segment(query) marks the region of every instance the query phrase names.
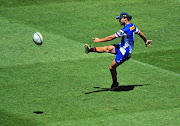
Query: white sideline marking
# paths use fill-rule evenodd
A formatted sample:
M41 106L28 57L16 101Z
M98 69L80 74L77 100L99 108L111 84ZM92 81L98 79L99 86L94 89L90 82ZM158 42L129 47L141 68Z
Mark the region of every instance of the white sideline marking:
M155 66L145 63L139 61L134 59L129 59L132 61L139 64L153 68L157 69L164 72L177 76L180 76L180 74L167 70L159 67Z

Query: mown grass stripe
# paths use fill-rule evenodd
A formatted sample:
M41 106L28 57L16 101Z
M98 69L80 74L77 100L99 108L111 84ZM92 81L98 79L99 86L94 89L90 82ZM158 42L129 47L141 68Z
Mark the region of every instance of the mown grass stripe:
M180 76L180 74L167 70L156 66L145 63L139 61L134 59L131 59L131 61L132 61L139 64L150 67L156 69L157 69L164 72L177 76Z

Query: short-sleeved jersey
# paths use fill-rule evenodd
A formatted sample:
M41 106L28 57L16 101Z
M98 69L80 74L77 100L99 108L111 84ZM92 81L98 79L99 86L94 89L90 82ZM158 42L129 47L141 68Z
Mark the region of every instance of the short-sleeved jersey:
M132 53L133 48L134 44L134 34L136 34L140 32L140 31L134 24L130 23L131 24L128 24L123 28L117 32L116 31L115 35L117 38L122 37L121 42L120 44L119 42L120 47L124 48L125 49L129 47L129 53Z

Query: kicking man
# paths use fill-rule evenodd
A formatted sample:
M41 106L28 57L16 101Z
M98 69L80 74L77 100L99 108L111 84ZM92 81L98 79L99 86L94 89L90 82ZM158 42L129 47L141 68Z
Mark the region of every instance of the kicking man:
M116 17L116 19L118 19L120 23L120 25L122 25L125 27L123 28L114 34L107 37L101 39L97 38L93 38L94 42L94 43L101 42L105 42L110 41L117 38L121 37L121 43L116 44L102 47L95 47L91 48L88 44L85 44L85 51L87 54L91 52L96 52L101 53L106 52L111 53L116 55L116 57L111 64L109 68L111 73L113 83L110 89L110 91L115 91L119 84L117 81L117 73L116 68L121 64L127 60L131 57L134 44L134 35L137 34L144 40L146 46L147 48L147 45L151 46L152 40L147 40L145 36L134 24L130 23L130 20L133 18L127 13L121 13L120 16Z

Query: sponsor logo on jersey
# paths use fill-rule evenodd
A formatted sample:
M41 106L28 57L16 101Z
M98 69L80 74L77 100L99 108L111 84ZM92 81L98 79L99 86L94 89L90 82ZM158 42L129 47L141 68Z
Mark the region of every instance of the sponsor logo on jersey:
M135 26L134 25L130 27L130 31L134 30L135 28Z

